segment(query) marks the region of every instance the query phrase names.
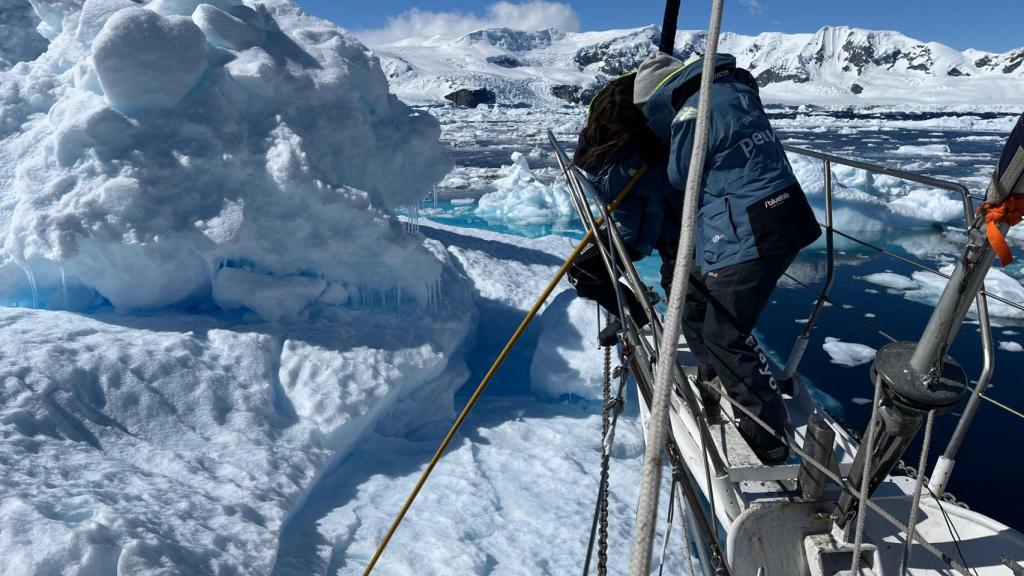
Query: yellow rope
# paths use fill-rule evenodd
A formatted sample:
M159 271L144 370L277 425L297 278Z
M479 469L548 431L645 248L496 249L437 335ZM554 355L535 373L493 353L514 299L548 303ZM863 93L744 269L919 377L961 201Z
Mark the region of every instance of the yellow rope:
M416 484L376 550L363 575L369 576L433 470L487 386L530 323L567 272L569 268L593 237L593 231L588 231L544 290L496 359L455 421ZM609 212L613 210L632 189L647 169L646 165L639 169L627 183L619 194L608 206ZM603 218L598 220L598 225L603 224Z

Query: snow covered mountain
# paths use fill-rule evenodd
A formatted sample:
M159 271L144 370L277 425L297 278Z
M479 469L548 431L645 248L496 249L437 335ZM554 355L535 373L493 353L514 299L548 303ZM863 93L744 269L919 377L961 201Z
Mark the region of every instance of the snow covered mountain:
M894 31L874 31L843 27L826 27L812 34L789 34L766 32L753 37L724 32L719 49L735 55L740 65L752 71L769 101L797 104L848 104L1001 105L1018 103L1024 84L1024 48L1000 54L973 50L961 52L939 43L919 41ZM588 100L596 85L635 68L656 45L661 33L656 26L637 29L571 33L551 29L533 32L498 29L481 30L459 37L411 38L376 47L394 89L406 100L431 102L458 88L486 88L496 93L500 102L509 104ZM685 59L703 51L707 39L704 32L681 31L676 40L677 55Z

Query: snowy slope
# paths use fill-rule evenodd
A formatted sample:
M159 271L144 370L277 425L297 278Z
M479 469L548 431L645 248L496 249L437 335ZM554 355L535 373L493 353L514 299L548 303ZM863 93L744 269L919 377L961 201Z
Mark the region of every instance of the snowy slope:
M1017 105L1024 82L1024 48L1000 54L971 50L960 52L939 43L919 41L893 31L874 31L844 27L826 27L813 34L763 33L753 37L724 32L719 49L737 56L740 65L752 71L769 101L799 104L848 104ZM551 30L532 32L498 29L483 30L459 37L410 38L375 47L398 94L412 101L432 101L457 88L482 87L497 92L501 103L557 103L561 100L588 100L594 87L633 68L653 49L661 31L655 26L637 29L574 33ZM703 50L707 38L703 32L681 31L676 40L677 55L685 59Z

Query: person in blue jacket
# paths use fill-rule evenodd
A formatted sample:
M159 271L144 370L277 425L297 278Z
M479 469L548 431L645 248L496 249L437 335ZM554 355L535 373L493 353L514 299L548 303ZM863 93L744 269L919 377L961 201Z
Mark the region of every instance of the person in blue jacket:
M711 95L711 125L699 204L693 271L683 313L683 333L697 357L700 378L708 383L718 377L725 392L775 429L775 434L784 435L788 417L773 371L753 332L776 284L800 251L821 236L819 225L762 106L756 82L749 72L737 67L733 55L717 55ZM642 107L651 132L671 143L667 171L671 185L685 190L694 145L703 58L686 65L671 56L659 54L643 62L634 84L634 102ZM787 447L744 415L739 415L739 429L765 463L781 463L789 456Z
M586 127L581 133L574 155L574 163L586 172L605 203L610 203L623 191L639 170L646 169L612 213L616 228L634 261L648 257L656 248L663 257L670 251L674 252L679 233L679 217L682 207L682 194L672 187L667 174L669 145L648 130L642 110L633 103L635 74L628 74L610 82L592 102ZM568 275L579 296L596 301L616 318L600 335L601 345L613 345L620 326L617 317L620 313L614 283L609 279L606 267L596 246L590 243L569 269ZM642 326L647 321L637 297L622 284L622 294L631 316ZM670 279L671 270L662 277ZM602 235L602 242L607 243L606 236Z

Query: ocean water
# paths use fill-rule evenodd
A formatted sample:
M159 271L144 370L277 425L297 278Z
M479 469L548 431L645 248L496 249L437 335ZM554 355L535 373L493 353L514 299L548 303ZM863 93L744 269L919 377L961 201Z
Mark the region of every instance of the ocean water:
M890 273L909 278L918 268L872 249L837 238L835 281L829 298L836 305L824 308L799 371L820 402L856 430L863 430L870 415L870 400L873 390L869 375L870 363L849 367L834 363L822 346L827 337L878 349L888 342L883 333L899 340L917 340L932 311L931 303L909 298L904 292L870 282L864 278L875 273ZM788 144L963 183L975 194L982 194L1002 146L1005 134L958 130L851 128L823 131L810 127L779 131L780 137ZM1024 437L1024 420L984 401L958 455L949 490L966 504L1024 531L1024 504L1012 479L1024 475L1018 447L1005 438ZM937 268L954 261L964 243L964 222L953 220L944 225L888 221L875 229L847 231L894 254ZM757 335L778 364L784 363L814 306L817 294L785 278L776 290L759 326ZM451 204L450 199L472 197L463 191L441 191L439 203L427 202L420 208L420 216L455 225L534 237L551 233L577 238L582 236L578 222L523 226L507 222L489 222L473 215L473 205ZM987 395L1019 410L1024 409L1024 391L1018 375L1024 370L1024 353L998 348L992 386ZM478 143L461 143L455 155L457 167L498 168L511 149L527 151L539 145L535 139L520 142L507 138ZM950 353L973 381L980 373L982 365L981 330L972 314L958 336ZM806 248L789 273L815 292L823 287L826 273L824 242ZM953 411L937 418L928 471L945 448L967 398ZM993 342L1024 344L1024 320L993 317ZM658 286L660 260L656 254L637 264L641 276L651 285ZM909 465L917 466L921 436L903 458ZM1018 262L1004 271L1019 282L1024 276L1024 270ZM551 166L551 159L530 160L533 167ZM843 208L842 200L836 200L835 209Z

